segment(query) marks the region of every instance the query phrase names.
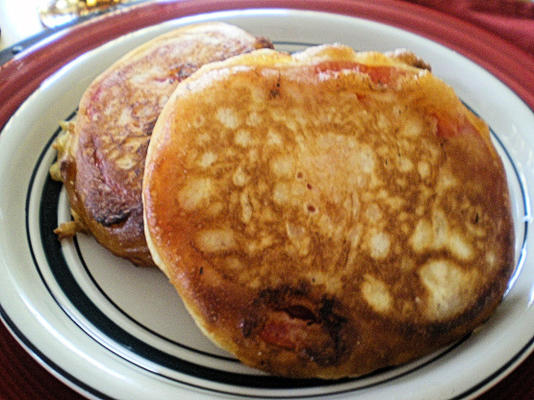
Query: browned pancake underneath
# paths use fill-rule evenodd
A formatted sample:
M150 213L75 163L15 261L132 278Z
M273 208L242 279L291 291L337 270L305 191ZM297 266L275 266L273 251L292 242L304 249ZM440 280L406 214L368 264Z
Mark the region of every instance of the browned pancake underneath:
M491 142L487 126L463 106L452 89L425 69L415 68L409 57L390 57L377 53L357 53L343 46L321 46L291 56L263 49L202 68L179 86L159 117L148 152L143 187L146 235L154 260L167 274L200 328L208 337L248 365L282 376L335 378L359 375L384 367L404 363L458 339L485 321L499 304L513 268L514 241L508 189L503 166Z
M64 182L75 221L61 226L57 231L60 236L69 236L80 230L87 230L105 247L117 255L129 259L135 264L145 266L154 265L144 238L141 193L141 184L147 147L156 120L163 106L179 82L187 77L204 64L260 48L273 46L267 40L255 38L239 28L228 24L214 22L183 27L158 37L137 48L123 57L93 81L82 97L75 123L70 125L67 133L56 142L59 162L53 168L53 175Z

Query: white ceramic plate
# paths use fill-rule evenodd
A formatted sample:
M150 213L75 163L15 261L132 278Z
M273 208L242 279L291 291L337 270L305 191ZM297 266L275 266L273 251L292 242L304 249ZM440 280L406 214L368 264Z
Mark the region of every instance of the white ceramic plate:
M534 113L522 100L489 72L455 52L430 40L402 30L367 20L316 12L281 10L246 10L205 14L170 21L122 36L75 59L46 80L20 107L5 126L0 136L0 231L0 303L6 324L24 346L56 376L88 397L132 399L163 398L197 399L230 396L245 398L305 398L328 397L368 399L444 399L473 397L503 376L532 351L534 332L534 261L530 250L534 244L531 232L531 200L534 190ZM480 329L460 342L416 362L363 377L332 382L279 379L245 367L205 339L187 313L173 288L156 269L137 268L105 251L89 236L81 235L60 244L52 231L59 223L70 219L69 208L62 185L50 180L48 170L56 155L50 144L59 133L58 121L72 118L82 93L95 76L128 50L159 34L179 26L207 20L220 20L235 24L254 34L269 37L278 49L293 51L318 43L341 42L361 50L389 50L405 46L433 65L433 72L454 87L461 99L490 125L494 142L505 165L510 185L516 231L516 270L504 300L494 316Z

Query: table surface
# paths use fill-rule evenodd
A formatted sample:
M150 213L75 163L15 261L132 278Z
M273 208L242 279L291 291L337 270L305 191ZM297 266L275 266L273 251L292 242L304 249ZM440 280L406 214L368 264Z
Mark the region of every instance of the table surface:
M4 326L0 322L0 399L10 400L19 399L78 399L83 397L55 378L27 353L11 336ZM45 31L39 20L37 8L44 0L0 0L0 50L10 47L28 38ZM491 389L478 398L482 400L499 399L512 399L521 400L534 399L534 353L524 361L513 372Z

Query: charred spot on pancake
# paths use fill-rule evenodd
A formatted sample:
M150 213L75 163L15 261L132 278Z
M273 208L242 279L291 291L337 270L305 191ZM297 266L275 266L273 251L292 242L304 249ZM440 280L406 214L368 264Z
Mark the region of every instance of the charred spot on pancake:
M284 286L273 289L267 289L260 292L253 305L253 312L241 321L240 326L243 337L249 339L255 336L270 346L294 352L303 358L322 366L335 365L348 355L346 351L348 344L347 318L339 314L340 303L332 297L324 296L317 300L312 299L309 285L303 284L296 287Z
M153 118L145 123L143 126L142 131L146 136L151 136L152 134L152 132L157 121L157 118ZM146 153L146 149L144 149L143 153ZM140 147L139 151L142 151Z
M258 325L258 319L255 313L251 315L246 317L240 321L239 326L241 332L243 337L245 338L249 338L251 336L255 329Z
M274 47L271 41L268 39L264 37L257 37L256 39L256 43L255 47L256 49L267 48L273 49Z
M280 96L280 84L281 86L280 78L280 74L275 84L272 89L271 89L269 94L271 99L273 99Z
M340 307L339 302L332 297L325 296L322 300L319 312L321 323L324 329L328 332L331 342L326 352L318 346L312 346L306 349L307 352L314 361L323 366L337 364L344 360L349 354L348 350L358 337L358 333L354 328L350 329L347 325L348 321L346 317L336 312L335 309Z
M73 161L69 159L66 159L59 162L60 175L62 180L66 180L68 176L71 176L75 174L76 166L76 165Z
M118 210L115 212L109 212L107 213L103 212L99 215L96 215L95 218L96 221L104 226L109 227L113 225L119 224L125 221L131 214L130 210Z
M170 69L169 72L169 78L168 78L170 82L181 81L189 76L199 68L200 65L186 62Z
M417 68L424 69L431 71L431 66L426 62L412 52L406 49L395 49L397 50L385 53L389 56L406 64Z
M315 314L307 307L303 305L297 304L293 304L281 309L281 310L287 314L292 318L299 319L307 322L308 325L317 322L317 318Z

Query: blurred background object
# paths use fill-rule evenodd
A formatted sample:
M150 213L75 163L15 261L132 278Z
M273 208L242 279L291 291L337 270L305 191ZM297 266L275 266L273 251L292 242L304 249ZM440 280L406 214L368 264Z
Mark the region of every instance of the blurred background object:
M18 46L22 49L28 46L23 42L29 38L38 39L44 37L52 31L71 25L96 15L141 3L148 0L0 0L0 50L13 46Z
M0 50L15 44L29 37L42 31L44 28L40 22L37 10L38 4L43 0L0 0L0 26L2 32L0 38Z
M44 2L40 5L38 10L40 21L45 27L52 28L68 23L82 16L86 16L92 14L106 11L121 3L127 3L133 0L44 0Z

